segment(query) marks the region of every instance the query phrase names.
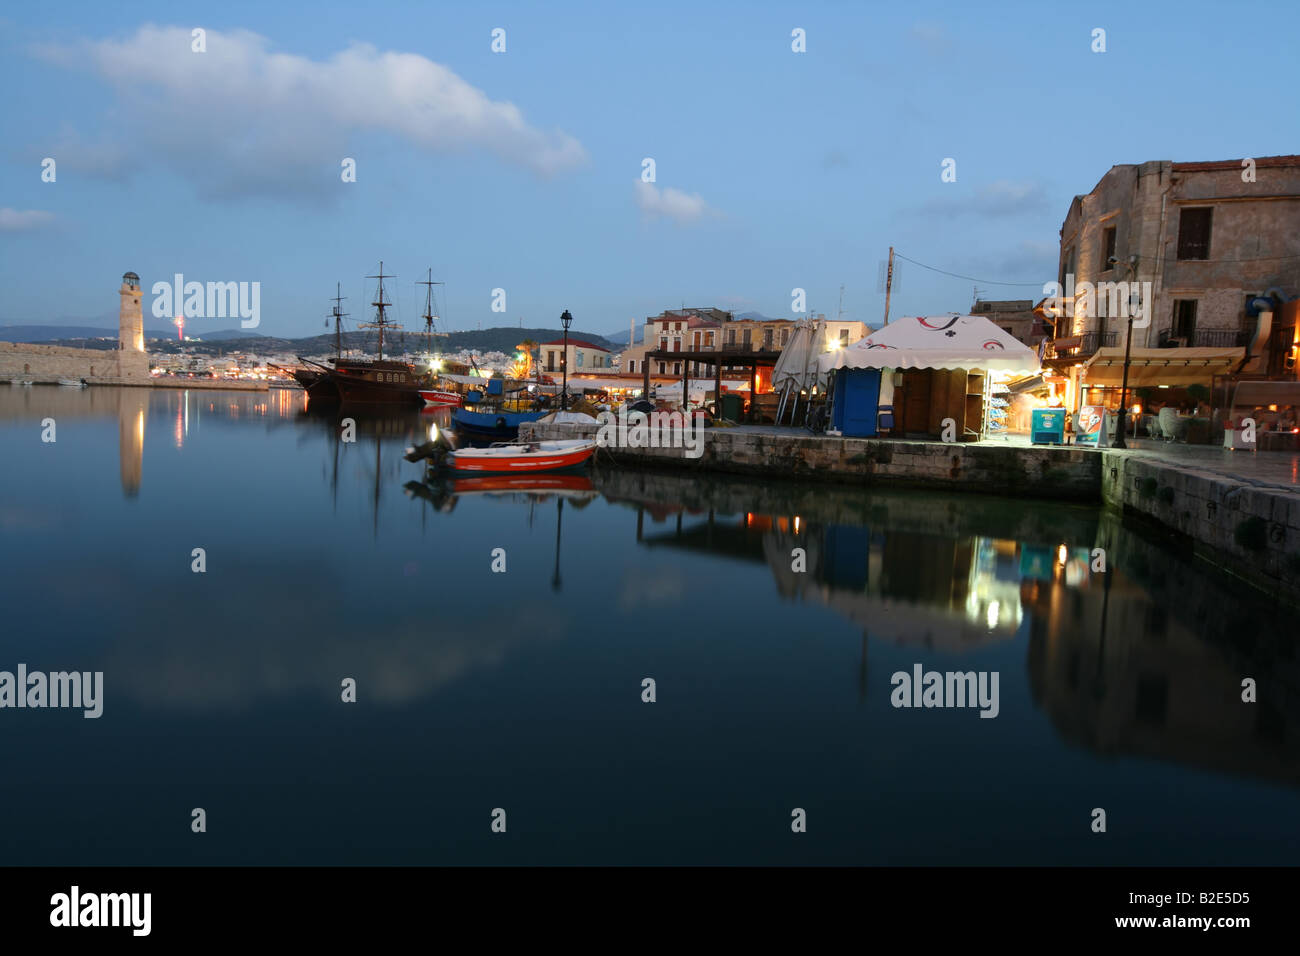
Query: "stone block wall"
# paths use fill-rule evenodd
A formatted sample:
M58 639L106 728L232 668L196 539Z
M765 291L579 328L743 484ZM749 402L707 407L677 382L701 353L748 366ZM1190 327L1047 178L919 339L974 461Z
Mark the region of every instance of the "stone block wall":
M1260 486L1217 473L1198 471L1194 465L1175 465L1113 451L1105 451L1101 479L1102 496L1106 504L1159 525L1183 539L1197 553L1278 596L1300 594L1300 493L1283 488Z
M16 378L30 379L36 382L53 382L63 379L84 379L89 382L103 384L151 384L147 353L119 349L107 350L80 349L55 346L0 342L0 383Z

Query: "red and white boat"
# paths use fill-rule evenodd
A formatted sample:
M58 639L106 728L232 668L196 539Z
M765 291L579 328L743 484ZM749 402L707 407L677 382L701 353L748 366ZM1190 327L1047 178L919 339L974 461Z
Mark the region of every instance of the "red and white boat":
M419 389L419 395L424 401L427 407L461 407L463 403L463 396L457 392L431 389Z
M572 439L498 444L485 448L466 448L457 450L448 455L447 463L456 474L526 474L574 469L585 465L592 456L597 446L594 440Z

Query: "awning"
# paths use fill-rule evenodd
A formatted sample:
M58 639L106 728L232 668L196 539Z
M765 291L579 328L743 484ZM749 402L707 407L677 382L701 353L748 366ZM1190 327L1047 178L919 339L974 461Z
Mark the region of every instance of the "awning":
M1163 385L1174 386L1210 383L1212 377L1229 374L1238 368L1245 356L1245 348L1132 348L1129 357L1128 385L1130 389ZM1088 387L1119 386L1124 382L1125 349L1120 347L1099 349L1084 365L1080 372L1080 383Z
M1042 369L1037 353L983 316L950 314L946 316L904 317L883 327L856 343L823 356L820 361L823 373L841 369L959 369L997 371L1026 374L1036 374Z
M1248 407L1265 406L1270 404L1300 406L1300 382L1292 381L1284 382L1248 381L1239 383L1234 391L1232 399L1233 407Z
M1030 376L1016 381L1006 383L1009 394L1019 394L1047 388L1047 384L1044 379L1043 374Z

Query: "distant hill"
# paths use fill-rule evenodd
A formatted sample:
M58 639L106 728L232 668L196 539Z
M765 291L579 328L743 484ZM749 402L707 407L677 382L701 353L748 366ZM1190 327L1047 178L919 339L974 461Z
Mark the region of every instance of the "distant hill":
M119 332L116 327L109 328L74 325L8 325L0 327L0 341L31 343L47 343L59 340L105 338L117 340ZM169 331L159 330L146 330L145 337L175 337L175 328Z

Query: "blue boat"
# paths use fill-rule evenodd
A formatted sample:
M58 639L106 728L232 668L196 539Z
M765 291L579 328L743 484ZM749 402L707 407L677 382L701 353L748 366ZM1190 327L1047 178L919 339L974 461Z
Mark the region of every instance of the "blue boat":
M521 412L512 412L492 410L486 411L475 411L456 407L452 412L453 424L458 431L469 437L495 441L512 440L517 438L520 423L536 421L545 415L547 411Z

